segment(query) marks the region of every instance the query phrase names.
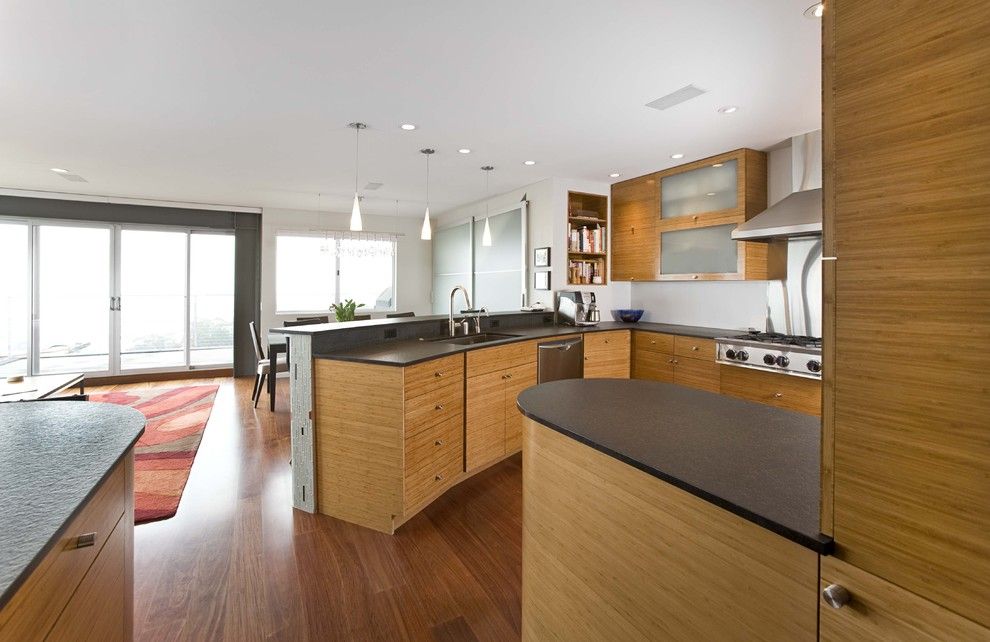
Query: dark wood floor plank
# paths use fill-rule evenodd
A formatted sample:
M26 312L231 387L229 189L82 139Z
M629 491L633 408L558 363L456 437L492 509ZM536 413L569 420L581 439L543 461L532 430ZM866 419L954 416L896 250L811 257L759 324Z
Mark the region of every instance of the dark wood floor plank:
M137 640L188 640L275 641L379 640L506 641L520 638L521 514L521 465L518 456L478 475L448 492L391 536L292 509L287 382L279 381L274 414L261 403L256 411L250 399L252 379L228 379L163 381L98 387L94 391L218 383L220 389L176 517L136 527L135 535L135 627Z

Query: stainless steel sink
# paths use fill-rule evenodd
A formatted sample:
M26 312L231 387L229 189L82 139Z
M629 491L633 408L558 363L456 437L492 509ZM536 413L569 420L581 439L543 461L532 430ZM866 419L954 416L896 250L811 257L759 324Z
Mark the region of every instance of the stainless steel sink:
M435 342L446 343L460 345L472 345L502 340L504 339L517 337L521 335L493 333L482 333L455 337L445 337L431 340Z

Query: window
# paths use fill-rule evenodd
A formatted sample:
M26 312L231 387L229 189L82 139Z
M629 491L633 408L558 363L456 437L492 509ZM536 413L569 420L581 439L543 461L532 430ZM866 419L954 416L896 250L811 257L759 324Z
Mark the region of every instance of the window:
M276 311L280 313L325 312L334 304L352 298L360 307L371 310L395 310L395 266L396 240L392 235L332 233L321 235L301 233L277 232L276 237Z
M0 223L0 269L4 275L0 282L0 376L23 375L28 373L28 357L30 306L30 286L28 253L29 249L29 229L27 225Z

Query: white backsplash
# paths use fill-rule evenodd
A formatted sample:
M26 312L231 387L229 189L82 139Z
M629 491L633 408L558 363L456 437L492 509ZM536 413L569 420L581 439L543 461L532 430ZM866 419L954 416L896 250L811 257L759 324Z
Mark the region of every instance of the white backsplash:
M663 282L633 283L630 295L630 307L646 310L643 321L743 330L753 328L764 330L767 314L767 281L740 281L728 282L710 281L706 282Z

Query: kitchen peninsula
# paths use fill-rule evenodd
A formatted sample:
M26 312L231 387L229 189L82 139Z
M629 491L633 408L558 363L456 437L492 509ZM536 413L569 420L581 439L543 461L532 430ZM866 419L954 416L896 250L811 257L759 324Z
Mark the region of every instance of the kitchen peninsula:
M583 336L584 378L652 379L739 397L738 376L754 377L755 386L745 386L747 396L766 404L818 415L819 381L745 371L722 382L721 367L715 360L715 337L739 332L732 330L648 323L606 323L584 327L555 325L552 313L496 313L482 320L482 333L450 339L446 316L290 327L278 330L290 336L294 503L297 508L327 514L389 534L452 486L521 450L523 421L515 406L517 394L537 383L537 345L566 336Z
M517 406L526 417L523 448L523 639L817 639L818 555L830 552L832 539L819 533L820 428L815 417L674 385L647 381L569 380L543 384L521 393Z

